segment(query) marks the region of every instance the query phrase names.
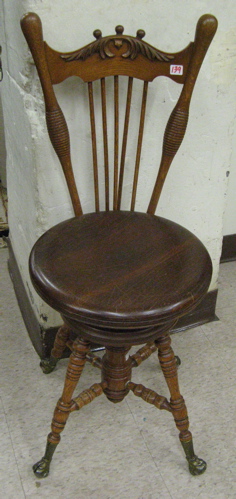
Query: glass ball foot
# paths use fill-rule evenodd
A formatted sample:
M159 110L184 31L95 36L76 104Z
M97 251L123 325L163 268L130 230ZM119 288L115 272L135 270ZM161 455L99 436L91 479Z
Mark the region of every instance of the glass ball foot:
M32 466L34 473L35 474L37 478L43 478L47 477L49 473L50 461L44 458L43 458L35 464Z
M189 469L190 473L193 475L200 475L205 472L206 468L207 468L207 464L204 460L199 458L196 456L193 457L195 458L188 459Z

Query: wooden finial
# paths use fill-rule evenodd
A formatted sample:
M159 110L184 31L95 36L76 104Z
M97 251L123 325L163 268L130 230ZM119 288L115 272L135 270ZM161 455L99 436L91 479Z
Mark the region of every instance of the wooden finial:
M196 36L195 40L197 38L201 39L203 37L207 39L208 41L208 47L217 29L218 23L217 19L213 15L209 14L204 14L206 15L202 15L198 21L196 29Z
M94 29L93 35L96 39L100 39L102 37L102 33L101 30L97 29L95 31Z
M144 38L145 34L146 34L144 30L140 29L139 29L136 34L136 36L139 40L140 39Z
M116 26L115 30L117 35L122 35L124 31L124 27L120 25Z

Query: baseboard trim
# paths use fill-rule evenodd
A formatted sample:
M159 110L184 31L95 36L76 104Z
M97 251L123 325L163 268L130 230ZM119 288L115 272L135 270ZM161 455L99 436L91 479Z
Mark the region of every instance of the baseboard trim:
M185 316L181 317L171 332L172 333L177 333L187 329L197 327L205 323L214 321L219 320L215 313L216 305L218 291L217 289L207 293L199 305L191 312Z
M33 309L25 288L18 266L11 243L10 239L7 238L9 253L8 267L21 313L27 330L32 343L36 351L41 358L49 357L58 327L43 329L39 323ZM217 320L215 313L217 294L217 290L207 292L207 294L199 305L198 305L194 311L179 319L178 323L170 333L175 333L198 326L205 323ZM68 348L64 353L63 357L68 357L70 353ZM96 345L94 345L94 349L96 349Z
M224 263L236 260L236 234L233 234L224 236L223 237L222 251L221 256L220 263Z
M45 333L39 323L37 319L27 294L25 288L15 255L13 249L11 242L9 238L6 238L9 252L8 268L11 279L14 287L15 293L18 303L24 322L32 343L36 351L42 359L45 355L46 350L45 337Z

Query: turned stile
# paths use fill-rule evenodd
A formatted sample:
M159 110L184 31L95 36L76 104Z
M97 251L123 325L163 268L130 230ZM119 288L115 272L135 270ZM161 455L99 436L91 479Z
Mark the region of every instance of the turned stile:
M40 18L37 14L31 13L22 18L21 23L22 29L29 46L35 62L41 83L44 96L46 113L46 120L48 131L52 144L59 159L64 172L71 198L75 214L78 216L82 214L82 210L75 181L71 162L70 151L70 142L68 128L64 116L56 98L51 81L45 54L45 46L43 40L42 26Z
M171 114L167 124L164 136L162 156L157 178L148 208L148 213L154 213L170 166L183 140L188 121L190 101L197 77L205 55L217 28L217 22L214 16L204 14L198 21L194 43L189 45L183 53L187 71L186 75L178 80L172 75L171 77L183 85L182 91L177 103ZM51 54L51 50L43 40L41 21L36 14L30 13L23 18L21 22L22 28L32 53L39 75L45 99L46 113L46 118L50 139L62 165L71 196L74 209L76 215L82 215L82 210L71 164L69 135L67 125L63 114L56 99L52 84L53 76L57 69L54 64L54 73L50 74L47 63L47 57L50 61L56 52ZM120 165L118 171L119 145L119 81L117 73L114 77L114 172L113 195L113 209L120 209L123 182L125 158L127 142L133 78L129 75L126 110ZM152 73L147 71L145 77L140 118L139 130L132 191L131 210L134 210L137 189L144 125L148 83L155 77ZM96 79L95 72L93 77L90 70L91 81L88 81L92 145L95 198L95 209L99 212L99 195L97 145L92 80ZM109 210L109 172L106 106L105 81L104 76L101 80L102 110L104 150L105 188L106 209ZM87 59L92 52L92 48L88 48L87 52L83 50L71 55L59 55L68 63L75 59L79 61ZM174 54L164 54L159 52L157 57L163 57L163 61L174 59ZM117 34L129 40L130 38L123 35L122 27L118 26L116 30ZM143 45L148 56L154 58L154 55L150 56L152 47ZM94 32L98 42L102 43L101 31ZM139 30L137 36L138 42L142 43L143 31ZM81 67L81 77L88 82L86 70L84 75ZM53 77L60 82L65 76L60 78L59 74ZM107 50L104 56L113 57ZM66 76L66 69L63 65L63 72ZM57 64L60 72L60 60Z
M177 103L171 114L167 124L164 136L162 156L157 178L149 205L148 209L148 213L155 213L156 209L169 168L183 140L187 126L189 114L189 108L192 94L198 74L208 48L213 38L217 28L217 19L213 16L207 15L203 15L199 20L197 24L194 44L193 45L193 53L188 68L185 82L181 93Z

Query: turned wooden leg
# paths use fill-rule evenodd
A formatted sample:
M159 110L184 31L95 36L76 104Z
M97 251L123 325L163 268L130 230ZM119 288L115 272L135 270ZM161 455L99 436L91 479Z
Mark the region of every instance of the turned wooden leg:
M70 333L70 329L65 325L62 325L58 330L55 339L53 348L49 359L42 359L40 363L40 366L45 374L51 373L55 368L58 361L62 356L64 349L65 351L67 341L68 341Z
M206 463L195 455L193 447L192 435L189 429L189 423L186 405L182 396L180 393L179 389L176 360L174 353L171 347L171 340L168 334L157 339L155 342L158 348L158 355L161 367L169 389L171 397L170 400L170 405L175 422L177 427L180 432L179 437L185 453L189 466L190 473L194 475L198 475L202 473L206 470Z
M52 431L48 435L45 453L43 458L33 466L34 473L39 478L46 477L49 473L50 463L54 452L60 440L60 434L64 428L74 403L72 399L72 396L82 372L86 360L86 356L89 349L89 342L82 339L77 338L74 343L67 370L63 393L56 406L51 426Z

